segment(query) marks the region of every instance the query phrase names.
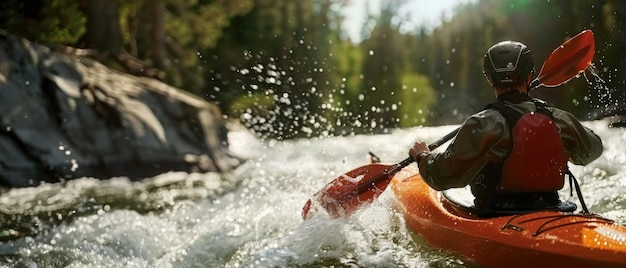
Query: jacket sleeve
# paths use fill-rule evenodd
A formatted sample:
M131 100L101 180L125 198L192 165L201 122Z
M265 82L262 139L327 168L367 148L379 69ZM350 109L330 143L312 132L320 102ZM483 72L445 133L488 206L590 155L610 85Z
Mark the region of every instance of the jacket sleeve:
M507 144L509 143L509 132L504 119L497 111L491 110L487 110L468 118L461 127L456 137L445 151L441 153L432 153L423 159L418 163L420 172L425 182L431 186L434 190L443 190L451 188L459 188L464 187L471 183L489 161L496 159L501 159L508 154ZM500 120L485 119L485 118L500 117ZM498 113L496 114L484 114L486 113Z
M569 157L569 161L577 165L587 165L599 157L603 151L603 145L600 137L590 129L582 125L581 122L570 113L559 109L553 108L553 115L557 125L560 129L562 142Z

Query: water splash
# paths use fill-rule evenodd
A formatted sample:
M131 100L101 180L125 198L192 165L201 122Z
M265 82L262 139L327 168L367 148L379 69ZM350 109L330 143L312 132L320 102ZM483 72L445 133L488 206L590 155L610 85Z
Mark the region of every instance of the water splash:
M626 104L624 104L621 95L622 93L616 91L608 88L606 81L600 76L595 65L591 64L590 66L582 75L590 88L589 92L585 99L589 104L591 109L588 113L587 118L594 120L614 116L626 112Z

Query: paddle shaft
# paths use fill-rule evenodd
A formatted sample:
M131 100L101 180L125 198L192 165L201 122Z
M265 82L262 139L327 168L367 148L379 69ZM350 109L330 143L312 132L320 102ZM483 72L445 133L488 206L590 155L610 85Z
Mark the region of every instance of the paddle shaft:
M438 140L428 145L429 150L433 150L437 148L451 139L456 136L460 129L460 127L459 127L454 130ZM394 167L398 165L397 170L392 170L395 172L394 173L414 162L414 159L411 157L409 157L394 166Z
M358 185L357 189L357 193L361 194L369 190L370 187L380 181L385 180L390 178L403 168L407 166L415 161L412 157L408 157L402 161L392 166L381 173L366 180L362 183ZM456 136L461 127L459 127L438 140L428 145L429 150L433 150L437 148L451 139Z

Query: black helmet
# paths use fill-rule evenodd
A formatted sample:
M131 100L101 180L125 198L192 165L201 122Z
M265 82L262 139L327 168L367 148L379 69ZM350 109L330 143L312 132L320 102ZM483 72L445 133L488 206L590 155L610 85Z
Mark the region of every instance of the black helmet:
M488 49L484 57L484 74L487 80L492 86L497 87L517 86L525 83L529 73L534 72L534 63L532 55L529 48L525 45L519 42L513 41L503 41L494 45Z

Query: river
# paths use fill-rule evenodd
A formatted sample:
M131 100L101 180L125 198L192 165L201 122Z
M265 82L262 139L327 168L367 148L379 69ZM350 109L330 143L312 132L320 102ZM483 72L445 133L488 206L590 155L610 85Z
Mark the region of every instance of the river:
M454 255L431 247L406 229L402 218L394 208L394 199L390 190L385 191L378 200L360 211L349 220L320 217L303 223L300 212L305 201L328 182L351 169L366 164L368 151L374 152L385 162L394 163L406 158L408 149L415 140L435 141L457 126L440 126L396 130L384 135L366 135L260 142L244 132L233 132L230 136L233 151L251 159L231 174L192 174L172 172L138 182L120 178L102 181L86 178L32 188L14 189L0 194L0 210L3 222L0 237L0 267L315 267L465 267L474 265ZM579 179L586 202L591 212L613 219L622 224L626 222L626 128L608 128L606 122L597 121L586 123L604 139L605 151L601 157L586 167L572 166L572 170ZM577 203L575 196L570 198L567 183L560 195Z

